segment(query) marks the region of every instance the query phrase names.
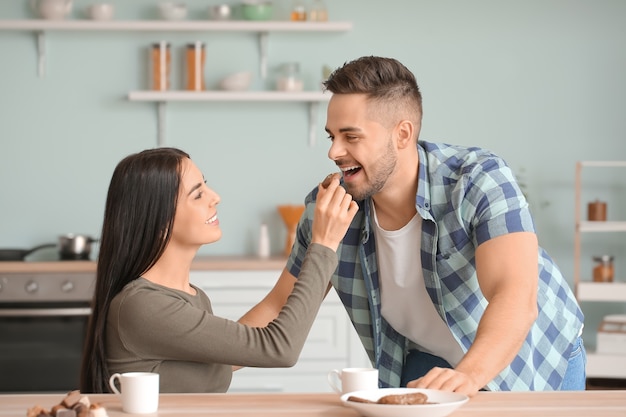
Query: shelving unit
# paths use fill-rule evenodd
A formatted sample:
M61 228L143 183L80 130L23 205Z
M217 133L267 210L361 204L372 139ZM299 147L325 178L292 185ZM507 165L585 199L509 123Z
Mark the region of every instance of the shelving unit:
M236 20L226 21L194 21L190 20L178 21L128 21L118 20L104 21L82 20L59 20L27 19L25 20L0 20L0 30L23 31L32 31L37 35L38 73L41 78L45 75L46 50L45 45L45 33L51 31L94 31L109 32L116 31L139 32L246 32L256 34L258 38L259 60L259 71L264 80L267 74L268 37L270 32L345 32L352 29L352 22L331 22L255 21ZM193 101L234 102L238 101L257 102L302 102L308 104L309 124L308 142L310 146L315 146L315 128L319 102L327 101L331 94L324 94L320 91L296 92L273 92L268 91L248 92L205 91L201 92L173 91L160 92L154 91L135 91L128 94L128 100L133 101L154 102L157 106L157 144L162 147L165 143L165 117L166 103L173 101Z
M574 252L574 275L575 291L578 301L599 302L626 302L626 277L616 277L612 283L601 283L593 282L591 278L587 276L583 277L581 271L582 233L613 233L626 232L626 221L583 221L582 198L582 180L583 168L626 168L626 161L579 161L576 166L575 187L575 229ZM587 377L614 378L626 378L626 355L616 355L598 354L587 351Z

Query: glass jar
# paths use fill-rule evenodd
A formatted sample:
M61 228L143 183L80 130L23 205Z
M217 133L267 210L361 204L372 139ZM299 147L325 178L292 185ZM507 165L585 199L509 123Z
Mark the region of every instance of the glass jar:
M610 255L603 255L601 256L594 256L593 260L595 264L593 270L593 282L612 282L614 277L614 270L613 261L614 257Z
M306 11L306 7L303 1L299 0L294 0L292 3L291 13L290 16L290 20L295 21L306 21L307 15Z
M192 91L201 91L205 90L204 71L205 60L206 58L205 45L201 42L187 44L186 51L187 81L186 89Z
M303 82L300 76L300 67L299 63L293 62L291 63L286 63L282 65L280 73L277 78L276 85L276 89L280 91L303 91Z
M170 44L162 40L161 42L153 44L151 50L152 85L152 89L160 91L168 90L170 86L171 51Z
M309 21L316 21L323 22L328 21L328 14L326 6L323 0L314 0L310 9L309 14Z

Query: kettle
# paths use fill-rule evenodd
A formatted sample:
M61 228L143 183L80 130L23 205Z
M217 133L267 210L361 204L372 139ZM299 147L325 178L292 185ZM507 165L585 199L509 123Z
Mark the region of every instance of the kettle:
M71 13L73 0L30 0L33 9L41 18L51 20L61 20Z

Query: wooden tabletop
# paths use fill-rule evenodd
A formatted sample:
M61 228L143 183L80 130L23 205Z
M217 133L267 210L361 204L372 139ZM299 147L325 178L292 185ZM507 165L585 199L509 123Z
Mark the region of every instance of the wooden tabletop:
M297 417L359 417L355 411L342 405L338 395L330 393L297 394L283 393L233 393L231 394L161 394L158 413L143 416L192 417L196 416L223 417ZM555 392L481 392L449 416L453 417L626 417L626 391L609 391ZM61 401L66 396L53 394L37 395L27 394L23 395L0 395L0 417L11 416L25 416L28 408L38 405L48 409ZM86 395L91 402L97 402L106 408L109 417L131 416L122 412L119 398L112 394Z

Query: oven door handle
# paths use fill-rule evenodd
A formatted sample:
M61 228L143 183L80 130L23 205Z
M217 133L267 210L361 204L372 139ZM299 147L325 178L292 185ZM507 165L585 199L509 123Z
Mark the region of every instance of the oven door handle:
M0 317L58 317L81 316L89 316L92 311L88 306L84 308L46 308L24 309L0 309Z

